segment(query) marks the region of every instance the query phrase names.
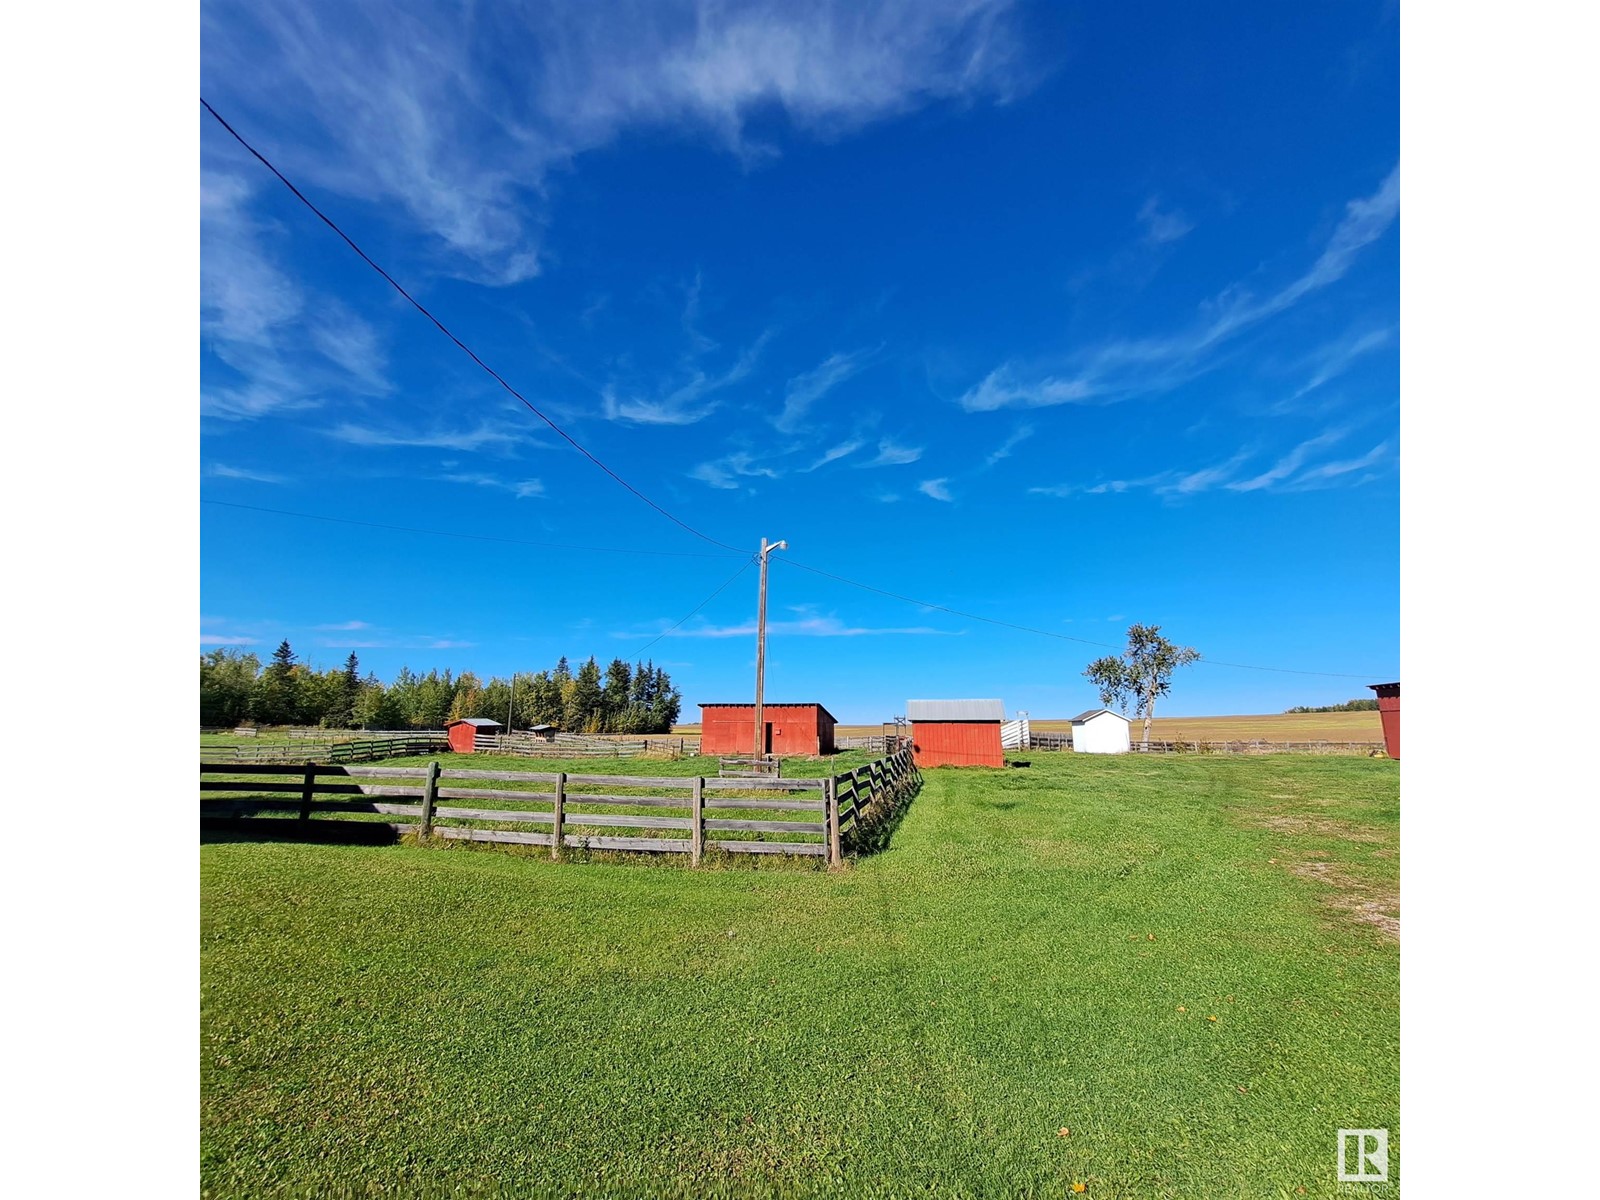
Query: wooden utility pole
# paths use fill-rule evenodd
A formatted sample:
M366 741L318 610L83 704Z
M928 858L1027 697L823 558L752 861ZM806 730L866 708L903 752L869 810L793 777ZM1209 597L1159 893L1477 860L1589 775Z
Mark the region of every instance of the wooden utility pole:
M786 541L771 543L763 536L759 557L758 638L756 662L756 678L754 712L754 757L759 760L765 756L763 697L768 555L774 550L787 549Z

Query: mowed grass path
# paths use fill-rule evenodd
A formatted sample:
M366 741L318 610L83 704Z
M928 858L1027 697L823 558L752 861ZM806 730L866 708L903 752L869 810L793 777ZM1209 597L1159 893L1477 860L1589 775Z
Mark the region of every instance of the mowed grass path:
M1398 764L1379 760L1309 757L1095 757L1036 754L1025 771L932 771L887 851L839 873L556 863L497 851L230 843L202 845L202 1182L207 1196L387 1194L1063 1196L1080 1180L1091 1197L1333 1197L1336 1128L1389 1128L1392 1182L1363 1195L1398 1194L1398 943L1370 914L1391 908L1398 883Z

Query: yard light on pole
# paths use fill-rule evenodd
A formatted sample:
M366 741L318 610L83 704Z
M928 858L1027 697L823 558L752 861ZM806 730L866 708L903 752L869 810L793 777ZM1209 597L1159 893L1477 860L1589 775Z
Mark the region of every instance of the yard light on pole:
M787 549L786 541L771 543L763 536L759 553L758 634L756 665L756 678L754 712L754 757L761 758L766 754L763 705L765 637L768 557L772 551Z

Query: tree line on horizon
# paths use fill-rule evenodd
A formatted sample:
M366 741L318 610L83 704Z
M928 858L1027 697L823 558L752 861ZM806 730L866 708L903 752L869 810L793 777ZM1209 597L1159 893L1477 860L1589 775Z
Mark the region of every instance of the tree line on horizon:
M602 671L592 655L574 671L564 655L551 670L481 681L475 673L431 670L422 676L404 667L387 686L371 673L362 676L357 655L352 651L343 667L320 672L299 661L285 639L264 667L256 654L225 647L201 655L200 718L201 727L232 727L242 723L376 729L440 729L450 720L477 717L495 719L515 729L545 724L572 733L664 734L670 732L681 711L681 695L666 672L648 661L631 665L618 657Z
M1320 706L1295 706L1284 711L1289 714L1306 714L1363 711L1377 711L1379 707L1377 698L1357 698L1339 704Z

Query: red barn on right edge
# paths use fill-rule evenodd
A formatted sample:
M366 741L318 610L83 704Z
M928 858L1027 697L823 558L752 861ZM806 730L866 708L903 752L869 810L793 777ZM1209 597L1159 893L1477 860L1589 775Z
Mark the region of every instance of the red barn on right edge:
M1398 761L1400 754L1400 682L1366 685L1377 693L1379 711L1384 735L1386 755L1390 758Z

